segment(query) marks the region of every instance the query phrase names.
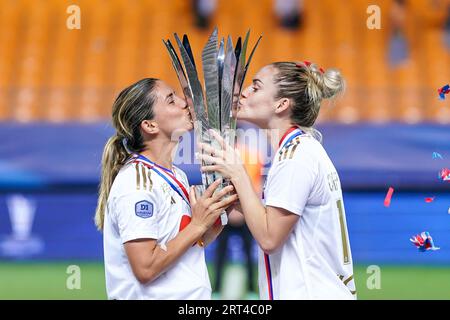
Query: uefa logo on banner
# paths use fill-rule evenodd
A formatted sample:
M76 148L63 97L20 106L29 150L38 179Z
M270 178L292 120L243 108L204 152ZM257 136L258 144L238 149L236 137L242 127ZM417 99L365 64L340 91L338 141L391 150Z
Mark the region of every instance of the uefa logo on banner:
M11 234L9 235L0 237L0 253L2 257L21 258L27 258L39 254L43 251L44 247L43 241L39 238L32 235L32 228L36 207L35 203L22 195L10 195L6 200L9 213L9 217L11 225Z

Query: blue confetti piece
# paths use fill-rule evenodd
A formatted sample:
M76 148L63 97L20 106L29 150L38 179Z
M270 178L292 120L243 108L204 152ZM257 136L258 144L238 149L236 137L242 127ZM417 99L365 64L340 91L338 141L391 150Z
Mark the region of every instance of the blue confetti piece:
M440 158L438 159L443 159L443 157L437 152L433 152L432 158L435 159Z

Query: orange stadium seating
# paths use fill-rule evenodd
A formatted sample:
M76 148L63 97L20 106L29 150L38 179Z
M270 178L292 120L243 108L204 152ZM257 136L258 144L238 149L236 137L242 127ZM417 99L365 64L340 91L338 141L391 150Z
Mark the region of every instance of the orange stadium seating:
M197 29L194 25L190 1L182 0L72 0L0 0L0 120L25 122L34 121L93 121L109 119L113 99L124 86L144 77L156 77L164 79L178 89L178 83L161 38L173 38L173 32L189 34L196 60L200 59L202 48L211 30ZM303 27L296 31L289 31L279 27L274 13L272 0L218 0L218 7L211 21L211 26L218 25L220 35L231 34L234 40L251 28L251 44L262 34L263 39L254 57L249 76L268 62L284 60L311 60L325 68L334 67L340 68L348 84L346 94L333 104L324 104L320 120L347 123L358 121L378 122L397 121L412 123L425 121L449 123L450 115L448 105L437 98L437 88L449 82L449 51L443 43L443 27L446 17L445 0L440 1L441 7L432 6L432 0L407 0L406 35L410 51L409 58L401 66L391 67L387 60L390 26L389 12L393 0L376 1L381 9L381 30L369 30L366 26L368 0L339 1L333 0L304 0L305 20ZM66 29L67 7L73 3L81 7L81 30Z

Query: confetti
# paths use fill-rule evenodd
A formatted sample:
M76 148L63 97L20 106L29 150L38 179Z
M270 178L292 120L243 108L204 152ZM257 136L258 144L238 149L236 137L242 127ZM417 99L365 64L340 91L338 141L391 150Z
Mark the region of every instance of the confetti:
M443 157L437 152L433 152L432 158L435 159L440 158L438 159L443 159Z
M394 191L394 190L391 186L388 191L384 201L384 205L385 207L389 207L390 205L392 195Z
M429 250L436 251L434 250L439 250L440 248L435 246L432 238L429 232L423 232L420 234L416 235L411 238L410 239L411 242L417 247L420 252L424 252Z
M425 202L428 203L429 203L433 202L435 197L427 197L426 199L425 197Z
M443 88L438 89L439 96L441 100L445 100L445 95L449 93L450 92L450 88L449 84L446 85L442 87Z
M439 172L438 176L440 180L446 181L450 181L450 169L446 168L444 168Z

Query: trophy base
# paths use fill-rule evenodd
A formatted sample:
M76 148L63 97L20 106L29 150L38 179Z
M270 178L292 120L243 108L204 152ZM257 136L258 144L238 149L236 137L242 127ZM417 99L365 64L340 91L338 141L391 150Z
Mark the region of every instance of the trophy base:
M221 224L224 226L228 224L228 217L226 212L224 210L220 217L221 220Z
M216 189L214 193L215 194L231 184L230 179L224 179L220 173L216 172L207 172L202 174L202 182L203 186L202 193L212 184L217 180L221 178L222 182ZM222 148L221 144L211 135L208 133L201 136L201 142L208 144L214 148L214 149L221 150ZM235 140L235 131L231 130L225 130L224 135L224 140L228 143ZM220 217L222 225L226 225L228 222L228 217L224 209ZM223 197L226 198L232 194L227 194Z
M221 178L221 176L213 173L214 174L202 174L203 185L201 187L200 185L201 194L203 195L206 189L216 180ZM230 180L226 179L217 187L217 188L214 193L215 194L220 191L224 188L230 185ZM228 222L228 217L226 211L224 210L220 216L221 222L222 225L226 225ZM230 194L227 194L223 197L226 198L230 196Z

